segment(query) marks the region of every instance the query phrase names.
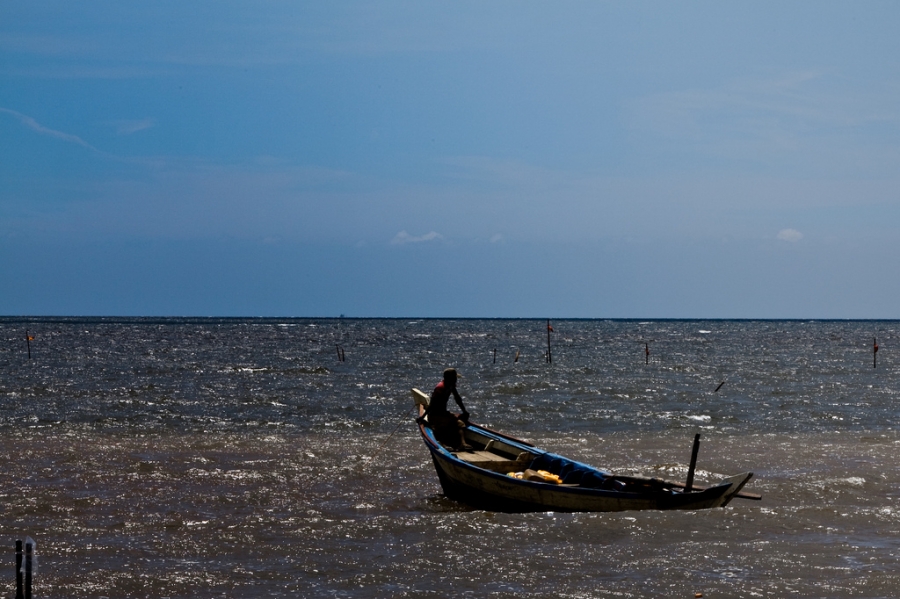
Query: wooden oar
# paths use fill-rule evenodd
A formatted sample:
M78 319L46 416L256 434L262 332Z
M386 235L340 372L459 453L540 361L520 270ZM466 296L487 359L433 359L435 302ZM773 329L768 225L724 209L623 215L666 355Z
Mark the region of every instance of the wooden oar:
M475 423L469 422L469 424L476 427L491 433L502 438L504 438L529 447L535 447L533 444L499 432L491 429L487 427Z

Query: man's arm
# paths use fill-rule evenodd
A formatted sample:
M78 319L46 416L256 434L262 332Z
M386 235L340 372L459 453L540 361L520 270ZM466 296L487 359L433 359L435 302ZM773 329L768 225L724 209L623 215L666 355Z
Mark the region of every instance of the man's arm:
M461 418L464 422L468 422L469 414L465 407L463 403L460 395L456 389L454 389L453 392L454 399L455 401L462 411Z

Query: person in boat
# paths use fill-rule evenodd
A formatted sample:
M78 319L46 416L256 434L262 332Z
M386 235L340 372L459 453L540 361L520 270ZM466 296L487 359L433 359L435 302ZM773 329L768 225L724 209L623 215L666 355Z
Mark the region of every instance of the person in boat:
M464 405L457 388L458 372L453 368L449 368L443 371L443 380L433 389L425 415L437 438L440 442L451 446L457 451L467 451L473 448L465 442L464 430L468 423L469 414ZM447 406L451 395L462 412L458 415L448 411Z

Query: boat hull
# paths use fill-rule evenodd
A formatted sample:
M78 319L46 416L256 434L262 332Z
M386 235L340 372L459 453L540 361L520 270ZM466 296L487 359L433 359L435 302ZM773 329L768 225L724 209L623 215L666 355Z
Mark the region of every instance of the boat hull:
M707 489L685 490L684 485L657 479L613 475L588 465L573 461L539 449L525 442L474 424L469 424L465 432L466 440L484 449L468 452L452 452L438 442L431 428L419 419L420 434L429 450L444 493L447 497L482 509L507 512L558 511L568 512L646 510L694 510L726 506L752 477L752 472L729 477ZM507 475L527 468L536 470L543 468L561 478L563 485L517 478ZM414 388L411 395L419 406L419 415L424 415L429 396Z
M564 512L606 512L636 510L669 510L674 509L693 510L725 506L752 475L748 474L727 479L720 484L698 492L686 493L669 490L646 493L633 493L565 486L516 479L502 474L486 471L457 458L442 448L429 447L432 451L432 459L444 493L447 497L481 509L505 512L557 511Z

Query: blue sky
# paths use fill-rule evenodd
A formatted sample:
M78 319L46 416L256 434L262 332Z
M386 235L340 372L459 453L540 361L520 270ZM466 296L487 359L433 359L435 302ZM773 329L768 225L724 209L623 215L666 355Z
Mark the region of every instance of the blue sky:
M35 2L0 5L0 315L401 316L468 317L899 318L900 289L900 5L889 2L640 2L344 2Z

